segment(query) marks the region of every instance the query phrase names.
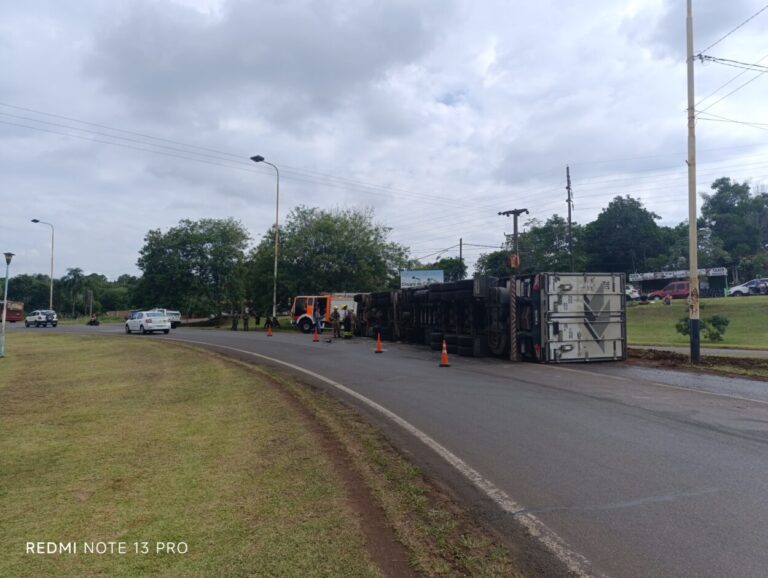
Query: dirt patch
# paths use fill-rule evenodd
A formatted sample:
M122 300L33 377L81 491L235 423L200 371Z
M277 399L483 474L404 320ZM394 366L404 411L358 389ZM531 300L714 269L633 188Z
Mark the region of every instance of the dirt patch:
M412 569L409 563L409 552L397 539L394 531L389 524L384 511L377 505L365 482L354 467L346 450L334 433L311 412L301 401L285 390L283 386L265 373L270 383L283 394L290 405L302 418L306 427L312 432L344 485L348 505L361 522L360 527L365 537L369 555L385 576L396 578L415 578L421 575Z
M768 381L768 359L729 357L731 356L702 355L699 363L695 365L691 364L689 355L665 350L628 348L628 363L644 366L651 366L656 368L675 369L701 373L716 373L722 375L730 375L742 377L747 376L754 379Z

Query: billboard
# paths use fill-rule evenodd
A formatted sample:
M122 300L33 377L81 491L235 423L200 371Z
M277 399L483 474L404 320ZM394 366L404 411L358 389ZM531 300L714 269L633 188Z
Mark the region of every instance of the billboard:
M444 270L405 270L400 272L401 288L409 288L425 286L431 284L444 282Z

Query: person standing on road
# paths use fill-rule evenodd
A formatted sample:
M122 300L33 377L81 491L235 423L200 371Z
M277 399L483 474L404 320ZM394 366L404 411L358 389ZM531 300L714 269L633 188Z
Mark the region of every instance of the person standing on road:
M243 331L248 331L249 329L249 322L250 312L247 306L243 310Z
M352 327L353 323L352 314L346 303L342 307L342 318L343 336L346 340L352 337Z
M232 316L232 323L231 330L233 331L237 331L238 329L239 318L239 314L237 311L233 311Z
M341 338L341 333L340 329L341 323L341 316L339 312L338 306L333 306L333 310L331 314L331 319L333 330L333 338Z
M316 303L314 306L312 315L318 334L322 334L323 330L322 322L322 318L319 305Z

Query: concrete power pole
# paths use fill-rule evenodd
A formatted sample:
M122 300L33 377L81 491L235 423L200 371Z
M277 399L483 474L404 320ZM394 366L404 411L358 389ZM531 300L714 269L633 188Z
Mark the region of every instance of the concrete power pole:
M570 259L570 267L572 273L574 270L574 260L572 238L572 204L573 206L571 183L569 167L567 164L566 168L567 186L566 188L567 192L568 216L568 247Z
M513 216L513 235L514 251L511 265L516 269L520 269L520 261L518 241L518 216L523 213L527 214L530 212L526 209L514 209L506 211L500 212L497 215L509 216Z
M700 359L700 319L699 296L697 222L696 199L696 149L695 126L694 82L693 29L692 0L687 0L687 16L686 20L687 42L687 88L688 110L688 189L689 211L689 283L690 355L692 363L698 363Z

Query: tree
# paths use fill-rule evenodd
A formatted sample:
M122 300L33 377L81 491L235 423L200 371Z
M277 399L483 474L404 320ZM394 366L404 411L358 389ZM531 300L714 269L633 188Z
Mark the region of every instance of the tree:
M757 204L750 196L750 189L749 184L732 182L730 178L723 177L714 181L710 188L716 192L712 194L701 194L704 200L701 211L704 225L711 229L713 236L722 240L724 249L736 259L752 254L760 248L760 238L759 234L760 216L751 214L753 210L758 209Z
M587 267L593 271L620 272L634 272L647 270L647 259L656 256L663 252L660 230L655 221L661 218L658 215L645 209L641 202L629 196L616 196L592 223L586 225L584 233L584 247L587 258Z
M475 277L488 275L498 277L506 277L513 274L514 270L509 267L508 260L511 253L509 250L500 250L489 253L480 255L475 264Z
M9 278L9 289L8 296L10 301L19 301L23 302L26 310L31 310L48 308L50 296L50 279L48 275L37 274L35 275L22 274Z
M444 273L444 278L445 282L452 282L464 279L466 277L467 267L463 260L456 257L449 258L442 258L431 264L416 265L415 270L442 270Z
M278 275L278 302L285 306L290 296L328 291L376 291L399 286L399 271L406 263L406 249L398 244L387 241L390 228L374 223L372 211L346 210L328 211L300 206L292 210L280 231ZM259 244L251 253L248 260L249 298L257 309L271 312L273 277L274 242L274 228L266 233Z
M528 230L520 234L519 241L521 262L520 273L529 273L545 271L571 271L571 258L568 241L568 225L565 219L555 214L542 225L539 220L533 219L527 222ZM574 258L574 271L583 270L585 265L585 257L583 253L581 240L583 233L583 229L580 225L574 224L572 230Z
M76 317L76 304L82 301L82 286L84 274L82 268L68 268L65 276L62 277L60 282L62 299L62 309L69 311L71 307L71 313L72 317Z
M245 297L244 282L244 261L249 235L240 223L230 218L222 219L182 220L165 234L158 230L148 231L137 265L144 272L135 290L139 304L145 307L160 306L179 309L187 313L204 314L229 309L239 309Z

